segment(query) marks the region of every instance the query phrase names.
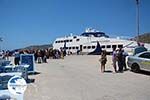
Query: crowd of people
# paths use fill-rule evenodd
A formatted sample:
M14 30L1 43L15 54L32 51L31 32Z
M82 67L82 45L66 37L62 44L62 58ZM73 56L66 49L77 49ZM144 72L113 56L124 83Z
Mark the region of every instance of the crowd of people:
M34 56L35 62L38 63L47 63L47 59L51 59L49 58L54 59L63 59L66 54L64 50L62 49L63 50L59 50L53 49L55 50L51 49L37 49L35 50L16 50L14 54L15 60L14 58L14 63L15 65L19 65L20 59L20 55L23 54L33 54Z
M128 53L126 52L120 47L119 49L113 48L112 58L112 62L114 70L116 73L120 72L121 73L125 70L127 70L126 63L126 56L128 56ZM99 60L101 63L101 72L105 72L105 67L107 60L107 54L106 50L103 50L101 53L101 58Z
M126 56L128 56L128 53L126 52L121 48L117 49L115 48L113 49L112 60L115 73L116 72L124 72L122 71L127 70L126 61ZM117 69L117 65L118 63L118 67Z
M12 55L15 57L14 62L15 65L19 65L20 63L20 55L23 54L32 54L34 55L34 59L36 63L47 63L47 59L64 59L64 55L65 56L69 54L72 54L70 53L66 53L66 50L62 49L61 50L53 49L34 49L30 50L28 49L26 50L16 50ZM124 51L124 49L120 47L119 49L113 48L112 57L112 63L114 70L114 72L118 73L118 72L122 73L123 71L127 70L126 60L126 56L128 56L128 53ZM105 72L105 66L107 62L107 52L106 50L102 50L100 59L99 60L101 64L100 63L101 67L101 72ZM143 46L145 45L138 44L138 46L139 47L135 48L133 55L134 55L138 53L143 51L147 51L147 49ZM9 60L9 56L11 56L10 51L4 51L4 50L0 52L0 55L2 59L4 59ZM80 52L77 52L77 56L79 53Z
M14 63L15 65L19 65L20 63L20 55L23 54L33 54L34 56L35 62L38 63L47 63L47 59L64 59L64 55L65 56L70 54L72 54L67 52L66 54L66 50L62 49L58 50L59 49L54 49L50 48L52 49L29 49L15 50L14 52L10 51L7 50L7 51L2 50L0 53L0 57L1 59L10 60L9 58L10 56L14 56Z
M114 72L119 73L117 72L121 73L122 73L122 72L127 70L126 59L126 58L128 55L128 53L124 51L125 50L121 47L118 49L117 50L114 46L112 54L112 63L114 70ZM105 72L105 66L107 61L107 57L106 54L107 54L106 50L103 50L101 53L101 58L99 60L101 64L101 72ZM144 47L144 43L136 43L139 45L134 49L133 54L134 55L135 55L142 52L147 51L147 48Z
M15 65L19 65L20 63L20 55L23 54L33 54L34 56L35 62L38 63L47 63L47 59L64 59L64 56L68 55L72 55L72 52L70 51L66 52L66 50L62 48L60 50L56 49L48 48L50 49L21 49L17 50L19 49L12 51L8 51L10 50L5 51L5 50L0 51L0 59L10 60L9 58L10 56L14 56L14 63ZM79 55L79 51L77 51L77 55Z
M0 58L3 59L9 60L9 51L8 50L6 51L2 50L0 53Z

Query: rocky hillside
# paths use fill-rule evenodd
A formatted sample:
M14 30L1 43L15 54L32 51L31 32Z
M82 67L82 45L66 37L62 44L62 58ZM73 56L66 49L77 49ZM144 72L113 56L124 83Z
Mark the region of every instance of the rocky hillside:
M145 34L141 34L139 37L139 41L142 42L146 43L150 43L150 33L143 33ZM138 38L136 37L133 39L136 40Z
M43 49L52 48L52 44L46 44L44 45L34 45L23 48L24 49Z

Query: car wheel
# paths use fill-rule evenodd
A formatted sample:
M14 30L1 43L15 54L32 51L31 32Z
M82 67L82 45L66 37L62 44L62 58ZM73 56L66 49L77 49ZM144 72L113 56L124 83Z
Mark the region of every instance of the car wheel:
M140 71L140 68L138 64L134 63L131 67L131 71L136 72L136 73Z

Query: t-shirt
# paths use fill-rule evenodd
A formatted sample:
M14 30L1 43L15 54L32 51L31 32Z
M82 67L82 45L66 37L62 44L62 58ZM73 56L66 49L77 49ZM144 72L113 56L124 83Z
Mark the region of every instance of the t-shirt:
M19 58L20 56L19 52L15 52L15 58Z
M116 58L117 52L115 51L113 51L112 58L112 60L116 60Z

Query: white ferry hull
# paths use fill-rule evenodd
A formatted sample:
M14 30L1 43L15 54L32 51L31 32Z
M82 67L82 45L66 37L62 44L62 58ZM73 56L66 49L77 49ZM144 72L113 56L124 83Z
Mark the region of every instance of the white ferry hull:
M98 37L100 36L94 37L96 36L86 36L87 34L90 34L88 32L83 34L85 35L85 36L70 36L66 37L58 38L54 41L53 45L53 49L58 49L58 50L65 48L65 49L67 53L71 52L73 54L78 52L76 51L80 51L83 54L100 54L101 50L105 50L110 53L111 53L114 47L118 48L123 47L124 50L130 54L134 53L133 52L133 50L136 46L137 48L137 42L135 41L126 40L114 38L109 38L104 35L106 34L102 33L101 34L105 36ZM146 48L147 46L149 50L150 48L150 44L145 44ZM93 32L91 33L95 35L95 33ZM100 46L98 46L97 42L98 42Z

